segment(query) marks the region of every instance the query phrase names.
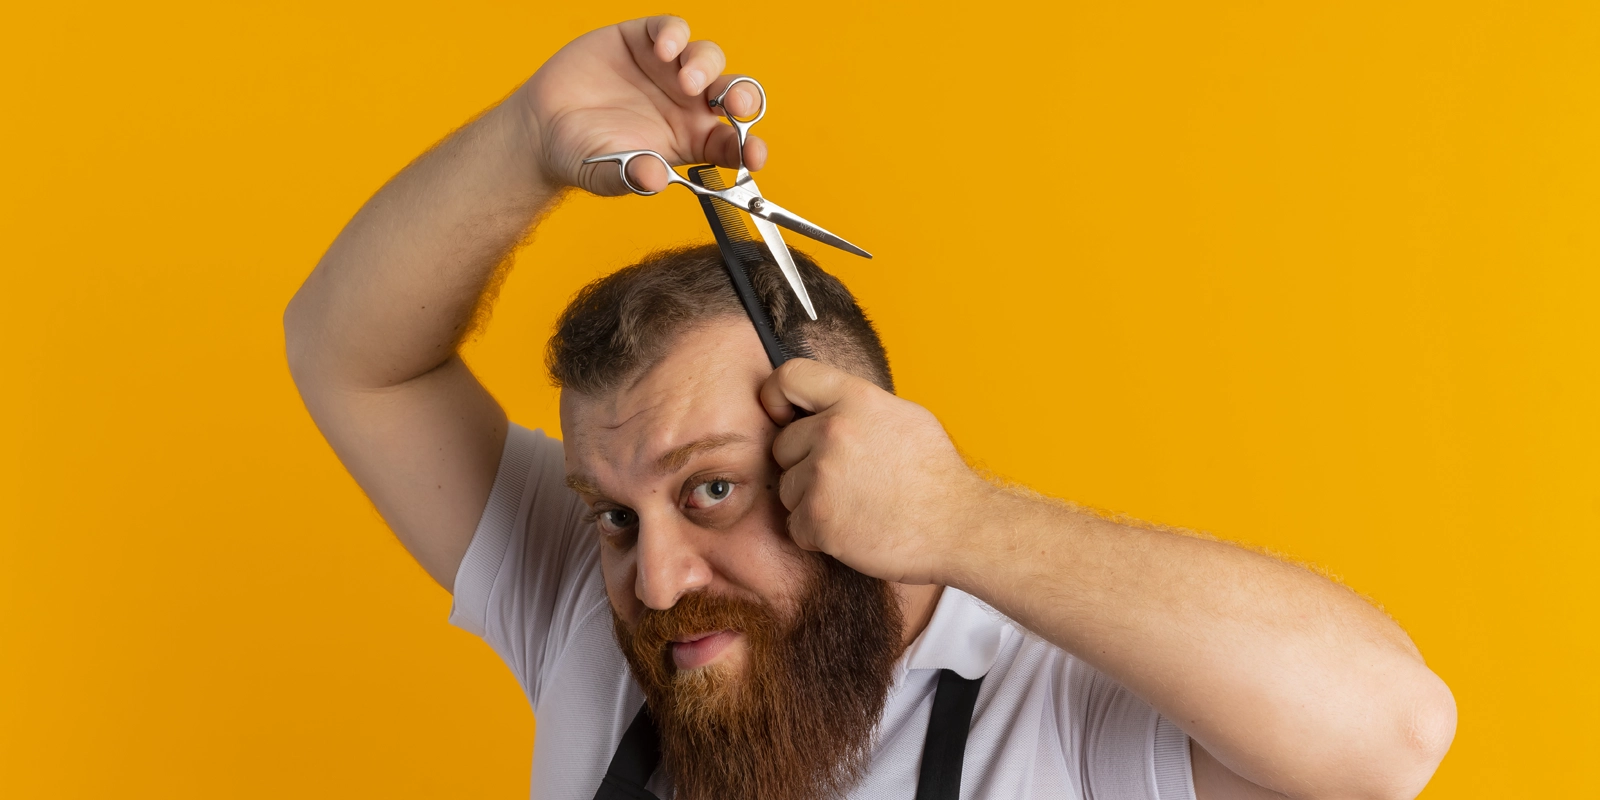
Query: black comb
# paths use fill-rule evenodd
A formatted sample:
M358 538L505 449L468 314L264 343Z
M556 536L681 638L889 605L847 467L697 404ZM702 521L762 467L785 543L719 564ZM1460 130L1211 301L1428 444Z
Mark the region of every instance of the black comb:
M743 213L727 203L705 196L697 196L722 254L724 264L735 290L755 329L774 369L793 357L813 358L809 348L802 342L792 345L786 344L777 336L769 314L757 295L750 280L750 272L768 261L762 243L752 235L743 217ZM728 188L716 166L702 165L689 168L689 179L697 185L715 190Z

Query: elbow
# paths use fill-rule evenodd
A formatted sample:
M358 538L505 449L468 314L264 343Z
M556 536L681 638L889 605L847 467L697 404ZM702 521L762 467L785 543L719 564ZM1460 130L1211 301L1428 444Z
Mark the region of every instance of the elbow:
M310 322L305 308L306 302L303 297L305 290L303 286L286 306L282 318L285 356L291 377L300 388L304 390L304 379L310 369Z
M1419 794L1431 779L1453 743L1457 725L1457 708L1453 695L1444 681L1430 671L1426 671L1425 685L1417 694L1416 702L1406 720L1403 734L1409 759L1409 779L1402 796L1408 800Z
M1373 770L1374 783L1370 790L1359 794L1374 800L1412 800L1420 794L1429 782L1453 743L1457 722L1457 709L1452 693L1442 680L1424 667L1422 679L1402 704L1393 723L1392 744L1382 761L1383 767Z

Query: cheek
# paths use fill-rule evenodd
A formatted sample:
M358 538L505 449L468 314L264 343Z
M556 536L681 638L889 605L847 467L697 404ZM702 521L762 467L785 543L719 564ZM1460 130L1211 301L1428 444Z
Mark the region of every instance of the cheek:
M773 491L764 493L734 531L728 531L716 552L712 566L724 582L765 602L788 608L803 586L813 557L795 544L786 531L787 513Z
M636 565L632 557L619 553L609 547L601 546L601 569L605 589L613 609L630 627L636 625L645 608L634 592Z

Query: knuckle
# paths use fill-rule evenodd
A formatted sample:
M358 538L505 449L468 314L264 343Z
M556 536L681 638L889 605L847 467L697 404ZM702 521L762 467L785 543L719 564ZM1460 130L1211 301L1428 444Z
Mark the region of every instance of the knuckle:
M853 437L856 432L856 422L848 417L840 415L829 415L822 423L824 436L831 441L845 440Z
M806 506L806 514L812 535L819 540L824 538L823 531L831 526L833 522L832 508L823 502L816 500L809 500Z
M824 521L831 519L831 513L833 508L832 493L824 484L815 484L807 492L802 504L808 516L813 520Z
M817 419L813 417L800 417L784 428L784 434L791 437L792 445L797 448L801 446L803 442L811 439L816 435L817 427Z
M879 404L896 399L890 394L870 381L852 376L851 382L848 391L854 399L860 402L872 404Z
M840 432L841 423L838 417L833 415L830 415L818 418L817 425L819 438L826 440L836 439Z

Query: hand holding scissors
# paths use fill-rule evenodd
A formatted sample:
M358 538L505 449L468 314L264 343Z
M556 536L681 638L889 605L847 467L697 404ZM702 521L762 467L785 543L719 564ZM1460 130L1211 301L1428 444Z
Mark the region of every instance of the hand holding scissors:
M717 97L708 101L711 106L722 110L738 136L740 164L734 185L722 190L715 190L702 187L678 175L663 156L652 150L636 150L605 154L585 159L584 164L612 162L618 163L622 182L633 193L645 196L657 194L634 184L628 177L628 165L638 157L656 158L666 169L668 185L681 185L698 195L713 197L749 214L775 260L811 318L816 319L811 302L777 226L781 226L834 247L868 258L872 254L765 198L761 193L742 158L749 128L765 116L766 95L760 83L753 78L739 77L730 82ZM723 103L729 91L740 82L754 85L760 97L760 106L752 119L740 120Z

